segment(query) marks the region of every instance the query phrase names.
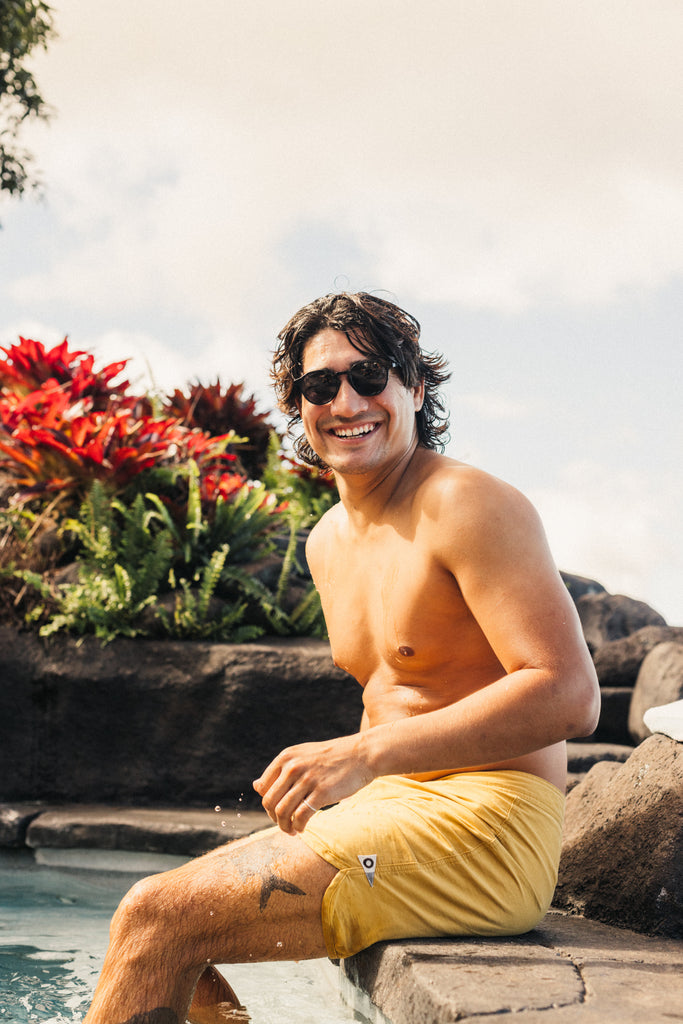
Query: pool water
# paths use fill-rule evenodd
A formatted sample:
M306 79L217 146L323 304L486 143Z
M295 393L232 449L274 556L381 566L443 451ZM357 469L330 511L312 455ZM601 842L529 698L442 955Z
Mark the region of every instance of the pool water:
M30 853L0 853L0 1022L66 1024L81 1021L87 1010L106 951L110 918L121 897L139 877L140 873L93 870L86 871L36 865ZM347 1024L354 1021L368 1022L368 1017L342 1003L338 988L337 969L326 960L261 964L232 965L224 971L248 1012L252 1024Z

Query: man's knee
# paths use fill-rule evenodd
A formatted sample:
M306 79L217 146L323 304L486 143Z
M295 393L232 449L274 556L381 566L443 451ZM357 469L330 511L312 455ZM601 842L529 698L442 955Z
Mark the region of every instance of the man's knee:
M111 925L111 938L120 942L128 940L154 946L158 936L165 936L169 940L177 931L183 917L182 896L182 889L174 890L165 873L150 876L137 882L122 899L114 915Z

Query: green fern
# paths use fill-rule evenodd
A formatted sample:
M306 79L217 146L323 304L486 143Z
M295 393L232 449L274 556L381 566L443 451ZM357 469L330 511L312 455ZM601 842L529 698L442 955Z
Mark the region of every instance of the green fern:
M322 639L327 638L327 630L319 594L313 583L311 583L305 595L290 614L290 619L293 630L297 635L313 636Z
M224 581L231 583L239 596L247 601L250 609L250 617L254 620L268 632L278 635L289 635L292 631L289 616L277 603L275 596L267 586L258 579L239 567L232 566L225 569L223 575Z
M51 589L35 574L24 572L20 577L44 596L50 596L56 609L39 631L46 637L62 629L80 636L93 633L106 643L118 635L131 636L147 635L148 629L141 620L142 613L155 602L160 583L167 577L173 558L173 545L167 531L152 531L151 519L140 494L128 508L118 501L111 501L100 482L94 484L80 508L78 518L66 521L64 527L80 542L82 550L78 560L79 582L63 584Z
M202 516L197 468L188 468L188 499L185 521L178 524L158 494L138 493L128 505L122 498L112 500L101 483L95 483L79 508L78 515L62 525L81 550L77 560L79 581L50 586L46 578L32 572L13 572L38 594L40 600L31 613L31 621L48 619L39 627L43 637L64 630L81 637L92 633L106 643L116 636L164 635L179 638L246 642L266 633L324 635L319 602L312 586L291 614L284 609L293 573L299 569L295 555L302 512L297 508L280 509L274 514L264 487L245 486L228 501L218 500L211 522ZM273 591L246 569L246 563L274 550L273 530L286 524L289 532L277 583ZM170 595L174 605L171 613L166 606Z
M295 559L300 519L296 514L290 514L290 529L288 541L283 560L278 582L275 601L278 607L282 607L290 581L291 575L296 563Z
M172 620L163 608L157 608L157 614L169 636L181 639L215 639L234 642L245 642L261 636L264 630L255 625L242 623L247 607L247 602L222 605L218 615L210 616L210 603L222 575L230 547L226 544L216 551L202 571L196 573L193 582L198 585L194 589L184 577L175 586L175 606Z
M155 595L149 595L142 600L132 601L133 587L130 575L122 566L116 565L110 576L86 570L78 584L63 586L58 601L59 611L52 616L49 622L40 628L40 635L47 637L61 630L80 636L93 634L105 643L119 636L131 637L146 635L147 631L139 622L142 611L156 600Z
M237 563L255 559L261 557L273 549L271 536L280 522L280 518L274 515L269 493L262 484L244 486L229 500L218 499L210 529L211 542L215 546L224 543L230 543L232 561Z

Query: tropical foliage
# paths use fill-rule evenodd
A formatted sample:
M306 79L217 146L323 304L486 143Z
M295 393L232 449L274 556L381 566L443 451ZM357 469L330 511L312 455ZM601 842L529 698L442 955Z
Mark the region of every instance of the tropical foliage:
M306 531L336 499L329 479L298 464L282 450L282 439L252 397L244 398L242 385L193 385L186 396L180 389L160 403L130 392L123 360L96 370L91 354L70 350L66 340L50 350L35 340L24 339L0 352L0 490L4 511L0 512L0 615L7 619L22 615L26 624L47 636L61 630L80 636L94 634L106 642L117 636L164 636L245 641L266 633L321 635L324 629L317 595L306 573L301 543Z
M22 123L30 117L46 117L47 109L33 75L27 66L27 60L34 49L45 48L54 31L51 7L40 0L3 0L0 4L0 190L5 190L11 195L21 195L25 190L38 184L30 172L31 155L19 146L17 141Z
M223 390L219 378L215 384L206 386L198 383L190 386L187 393L177 389L165 401L164 410L169 415L176 417L187 427L199 429L215 437L231 431L246 439L234 452L240 467L247 477L258 480L266 467L270 437L273 429L269 421L267 412L257 412L256 397L243 395L243 384L232 384Z

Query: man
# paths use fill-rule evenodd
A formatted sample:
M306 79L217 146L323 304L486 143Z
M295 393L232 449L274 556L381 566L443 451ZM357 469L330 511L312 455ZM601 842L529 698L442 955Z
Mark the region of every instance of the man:
M190 1018L204 1020L201 1005L215 1001L206 964L348 955L383 938L464 934L516 934L533 927L551 904L559 856L566 768L565 738L588 734L595 728L599 702L596 678L571 601L550 556L537 514L519 492L477 469L437 453L447 423L437 389L447 379L441 358L420 351L418 322L392 303L363 293L326 296L301 309L280 333L273 374L281 407L305 433L296 444L302 456L333 471L341 500L312 530L306 551L326 617L333 656L364 687L364 713L358 734L290 747L277 756L254 785L276 827L219 849L174 871L143 880L124 899L112 922L111 943L89 1015L88 1024L177 1024L184 1021L200 975Z

